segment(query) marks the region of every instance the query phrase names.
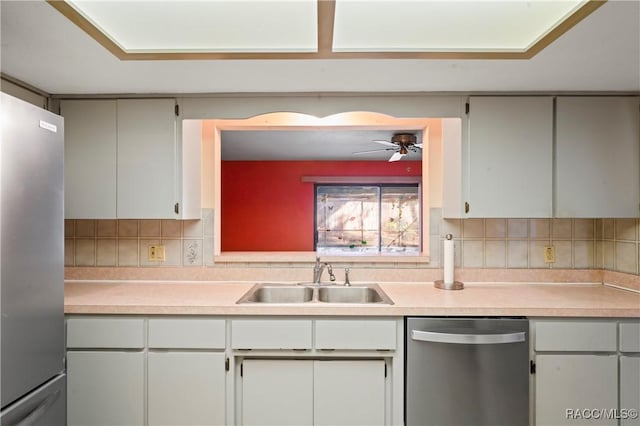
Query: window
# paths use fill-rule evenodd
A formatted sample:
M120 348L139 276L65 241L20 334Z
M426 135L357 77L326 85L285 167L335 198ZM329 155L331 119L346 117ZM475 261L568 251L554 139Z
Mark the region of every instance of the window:
M318 253L335 254L406 254L415 255L420 253L421 229L420 195L419 184L404 185L392 184L382 185L316 185L315 198L315 218L316 228L315 249Z

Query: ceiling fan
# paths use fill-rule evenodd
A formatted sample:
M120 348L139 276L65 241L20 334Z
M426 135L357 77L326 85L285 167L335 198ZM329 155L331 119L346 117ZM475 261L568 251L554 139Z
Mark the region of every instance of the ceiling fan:
M379 140L373 140L372 142L387 146L387 148L372 150L355 152L352 154L357 155L381 152L386 151L395 151L388 161L392 162L400 160L409 152L420 152L423 145L420 143L416 143L417 139L416 134L406 133L397 133L392 136L391 141Z

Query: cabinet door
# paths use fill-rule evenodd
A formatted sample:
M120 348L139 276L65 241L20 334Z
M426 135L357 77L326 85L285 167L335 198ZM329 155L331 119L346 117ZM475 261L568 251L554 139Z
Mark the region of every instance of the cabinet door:
M176 103L174 99L117 99L118 146L117 157L117 218L175 218L174 206L177 201L176 193L176 122L175 107Z
M558 426L563 425L617 425L617 420L596 416L591 416L581 410L602 409L615 409L618 405L618 382L617 355L566 355L536 355L535 396L535 413L536 425Z
M558 97L556 101L556 217L640 217L640 116L639 109L640 97Z
M620 356L620 403L621 425L626 426L640 426L640 419L637 414L640 410L640 357ZM631 416L631 410L635 410L633 416Z
M117 141L116 100L65 100L60 102L60 113L65 119L65 153L64 157L65 201L65 217L75 219L116 218L116 149Z
M314 377L312 360L243 360L242 365L242 406L241 413L243 425L278 426L292 425L296 426L313 425L313 383Z
M329 360L329 361L314 361L314 425L341 425L346 426L383 425L385 421L385 364L383 360Z
M225 353L195 352L148 352L148 425L225 425Z
M112 352L75 351L67 353L67 425L89 426L120 425L126 426L143 425L144 421L144 354L140 352Z
M552 217L553 101L551 97L471 97L470 101L469 124L469 217Z

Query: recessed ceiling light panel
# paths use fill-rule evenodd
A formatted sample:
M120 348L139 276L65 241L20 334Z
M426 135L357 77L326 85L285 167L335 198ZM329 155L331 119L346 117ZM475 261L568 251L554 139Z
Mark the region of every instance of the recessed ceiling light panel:
M583 0L535 0L531 1L515 0L492 1L480 0L453 0L447 1L425 0L371 0L367 1L349 0L336 0L333 47L334 52L524 52L587 2Z
M54 7L117 57L124 60L285 59L529 59L604 4L606 0L272 0L124 0L116 1L94 0L46 0Z
M317 48L317 5L315 0L290 1L284 0L220 0L198 1L86 1L66 0L70 5L123 50L128 53L163 52L315 52Z

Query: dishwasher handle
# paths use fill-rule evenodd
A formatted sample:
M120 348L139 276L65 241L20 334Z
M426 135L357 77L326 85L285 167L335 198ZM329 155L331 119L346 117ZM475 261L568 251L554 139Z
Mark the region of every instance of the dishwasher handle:
M425 331L412 330L411 335L412 340L417 341L442 343L461 344L473 344L477 345L492 344L499 344L525 342L526 336L526 332L518 332L502 334L462 334Z

